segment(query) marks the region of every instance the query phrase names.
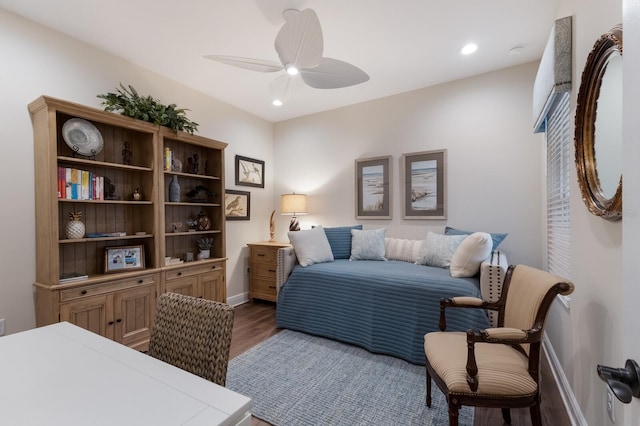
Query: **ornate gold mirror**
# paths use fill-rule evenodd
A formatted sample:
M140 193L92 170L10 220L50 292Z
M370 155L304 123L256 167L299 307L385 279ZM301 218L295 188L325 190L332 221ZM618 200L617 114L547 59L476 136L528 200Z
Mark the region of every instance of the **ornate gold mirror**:
M619 220L622 216L622 56L623 47L622 27L617 25L597 40L587 59L578 95L575 122L575 157L579 184L583 200L591 213L609 220Z
M622 218L622 26L616 26L597 40L590 53L582 75L576 111L576 132L575 137L576 165L582 199L591 213L609 220L618 220Z

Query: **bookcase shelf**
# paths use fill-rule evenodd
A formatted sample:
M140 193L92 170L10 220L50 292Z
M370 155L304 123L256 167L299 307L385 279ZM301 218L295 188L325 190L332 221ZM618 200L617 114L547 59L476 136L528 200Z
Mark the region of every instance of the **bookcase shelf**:
M195 135L179 132L131 118L70 102L43 96L29 104L34 132L36 223L36 326L66 320L135 348L146 349L154 316L157 293L173 291L226 302L226 254L224 228L224 150L228 144ZM103 140L100 151L89 157L78 155L65 143L62 126L70 119L83 119L95 126ZM106 274L107 249L142 246L144 268ZM204 236L214 238L210 259L167 265L167 258L185 259L188 253L197 258L197 240ZM79 212L85 227L85 237L76 239L66 238L65 227L72 212ZM181 199L175 203L167 202L169 182L175 175L181 184ZM167 148L187 170L165 170L164 153ZM204 215L210 229L187 233L187 222ZM214 194L202 202L192 202L185 193L203 187ZM61 277L77 276L82 279L60 282ZM185 232L172 232L179 222Z

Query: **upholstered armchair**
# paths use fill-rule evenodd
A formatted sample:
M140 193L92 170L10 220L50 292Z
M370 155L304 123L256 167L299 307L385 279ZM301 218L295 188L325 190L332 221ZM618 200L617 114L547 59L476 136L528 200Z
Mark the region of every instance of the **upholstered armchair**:
M524 265L517 265L508 267L500 298L495 302L487 302L476 298L464 297L442 300L440 307L440 332L426 333L424 345L426 360L426 405L431 406L431 386L432 379L445 395L449 409L449 425L458 425L458 412L461 406L501 407L505 422L511 424L510 408L529 407L533 426L541 425L539 375L541 345L546 315L556 295L573 293L574 285L565 279L541 270ZM455 332L446 332L446 308L494 309L499 314L497 327L479 331Z

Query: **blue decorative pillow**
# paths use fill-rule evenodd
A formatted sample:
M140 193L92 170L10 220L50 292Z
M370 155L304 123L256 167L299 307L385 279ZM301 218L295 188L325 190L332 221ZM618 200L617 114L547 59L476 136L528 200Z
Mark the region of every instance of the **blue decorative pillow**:
M324 228L334 259L349 259L351 252L352 238L351 229L362 230L363 225L356 225L352 226L347 226Z
M490 233L493 244L492 250L496 250L502 241L507 237L508 233ZM447 235L470 235L475 232L470 231L466 231L453 228L447 226L444 233Z
M385 252L385 237L386 227L373 230L361 230L353 229L351 230L352 238L352 244L350 260L375 260L386 261Z

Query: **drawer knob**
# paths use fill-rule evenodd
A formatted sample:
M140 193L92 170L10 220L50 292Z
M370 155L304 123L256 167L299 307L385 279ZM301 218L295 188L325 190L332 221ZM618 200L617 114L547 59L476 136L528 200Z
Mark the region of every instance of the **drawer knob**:
M122 319L117 319L116 322L118 323L122 322Z
M274 289L277 287L275 286L269 286L270 289Z
M87 290L82 290L81 293L83 295L87 294Z
M277 271L273 269L270 269L267 271L275 273Z
M178 272L177 275L180 276L182 275L182 272Z
M262 257L264 257L266 255L262 253L258 253L257 256Z
M109 320L108 325L113 325L114 323L114 321L110 321Z
M145 281L142 279L141 279L137 281L139 282L137 283L141 284Z

